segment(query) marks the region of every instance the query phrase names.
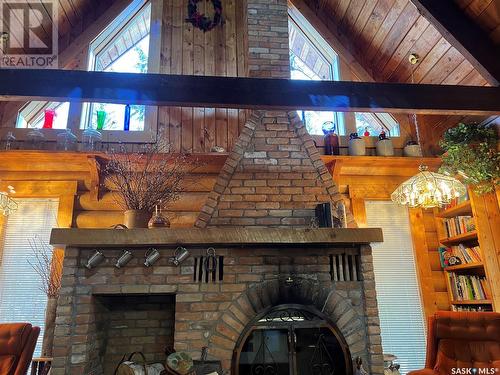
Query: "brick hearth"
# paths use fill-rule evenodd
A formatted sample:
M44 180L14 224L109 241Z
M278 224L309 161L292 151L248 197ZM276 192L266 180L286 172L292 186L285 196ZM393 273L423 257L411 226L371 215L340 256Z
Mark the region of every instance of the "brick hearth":
M287 303L293 303L313 306L328 316L341 332L348 345L352 357L362 356L371 374L383 374L382 354L371 250L365 241L380 241L380 234L375 235L372 229L305 230L269 229L263 231L235 229L233 235L229 228L221 232L227 243L223 239L204 245L202 238L213 238L219 229L194 229L190 230L143 230L122 232L115 230L55 230L52 241L59 244L67 242L62 291L58 306L53 368L54 374L95 374L108 373L111 363L130 351L141 350L150 358L161 358L160 351L168 344L168 334L163 334L147 324L168 328L173 322L175 350L189 352L198 358L202 346L208 346L210 357L221 360L225 369L230 369L235 344L244 328L255 316L269 307ZM216 281L195 278L195 259L205 256L208 245L213 245L224 264L222 281L217 276ZM122 311L122 324L109 304L118 298L139 298L138 311ZM134 259L122 269L116 269L113 264L130 242L127 237L133 237L144 244L134 243ZM191 252L191 256L178 268L167 261L180 241ZM88 270L83 266L97 247L105 254L106 260L94 269ZM162 256L152 267L146 268L143 264L146 250L155 244ZM338 264L353 264L351 274L339 274ZM282 281L289 276L301 282L292 287ZM116 325L106 330L101 329L104 321L115 321ZM159 317L158 302L164 307L165 317ZM346 235L359 239L346 246ZM151 304L141 302L141 296L149 296ZM117 337L122 337L126 345L118 344ZM253 243L242 243L253 239L261 238ZM148 313L152 319L152 323L147 323ZM306 243L316 237L317 242ZM103 304L103 296L109 299Z

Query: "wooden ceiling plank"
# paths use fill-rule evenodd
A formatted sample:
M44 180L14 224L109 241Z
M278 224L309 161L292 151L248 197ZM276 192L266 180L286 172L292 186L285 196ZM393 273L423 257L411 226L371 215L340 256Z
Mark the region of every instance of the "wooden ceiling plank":
M493 1L494 0L474 0L469 4L465 10L465 12L473 17L475 17L480 16Z
M460 52L453 47L451 47L439 60L431 69L425 76L421 81L421 83L430 84L441 84L460 64L464 59Z
M376 74L380 81L384 82L388 80L391 75L401 63L408 63L408 57L413 51L413 47L425 31L429 25L428 21L423 17L420 16L414 24L409 32L405 36L405 37L389 60L387 61L386 65L379 70Z
M459 85L470 86L483 86L486 82L486 81L477 70L474 69L471 73L464 77L462 81L459 82Z
M360 51L358 55L364 63L365 60L363 59L361 54L367 51L371 45L377 33L381 27L385 19L385 17L396 0L379 0L376 6L372 12L365 26L360 34L360 38L356 41L357 51Z
M1 69L0 74L0 100L6 101L19 100L71 101L76 102L99 102L125 104L131 102L144 105L282 110L317 110L371 112L462 114L487 115L500 114L500 88L492 87L469 87L438 85L415 85L336 81L315 81L176 75L144 74L55 70L33 70ZM220 89L214 91L214 86Z
M373 65L373 72L381 72L386 64L392 57L394 53L419 17L419 13L411 3L407 3L407 5L397 19L392 28L377 52L378 57L374 61Z
M352 1L349 5L348 9L341 25L341 31L347 35L351 38L353 29L356 22L359 17L362 10L365 4L366 0L360 0L356 1Z
M358 40L362 31L370 17L374 9L378 2L378 0L367 0L364 5L354 25L353 25L350 37L353 41L354 44L358 44L356 41Z
M404 9L407 3L407 0L396 0L396 1L391 8L387 14L381 26L374 37L370 46L367 50L363 52L364 57L366 62L372 65L374 57L376 56L380 49L384 41L391 31L393 26L397 20L399 16Z
M421 60L421 62L416 65L414 72L414 82L419 84L426 75L439 60L452 46L442 37L435 46L431 50L426 57ZM409 77L407 77L406 82L412 82L411 71Z
M417 53L422 61L427 55L437 43L440 40L441 36L437 30L430 24L425 31L419 39L417 39L415 43L410 50L412 54L413 53ZM411 75L413 67L407 60L402 60L397 69L389 77L389 82L405 82Z
M454 2L450 1L420 0L410 0L419 10L424 17L440 31L444 38L467 58L471 63L491 85L499 86L500 82L500 53L500 48L495 46L484 34L480 27L463 12Z
M465 59L464 59L454 71L450 73L442 83L443 84L451 85L455 85L459 84L460 81L474 70L473 66Z

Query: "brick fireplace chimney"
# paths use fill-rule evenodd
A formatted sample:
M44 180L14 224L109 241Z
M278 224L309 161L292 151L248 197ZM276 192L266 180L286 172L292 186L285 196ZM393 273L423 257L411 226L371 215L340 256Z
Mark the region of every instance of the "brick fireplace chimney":
M315 214L315 208L318 203L331 202L335 204L342 201L342 196L338 193L338 189L324 164L314 143L296 112L255 111L250 117L219 175L213 190L210 194L195 224L199 228L217 226L308 227ZM355 226L352 215L348 212L347 217L348 226Z

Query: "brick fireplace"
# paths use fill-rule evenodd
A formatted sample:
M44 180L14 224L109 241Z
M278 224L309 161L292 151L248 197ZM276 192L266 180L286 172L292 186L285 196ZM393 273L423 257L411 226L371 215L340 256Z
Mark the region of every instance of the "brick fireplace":
M282 229L208 228L204 229L136 230L94 230L54 229L51 243L66 246L62 289L57 312L53 368L54 374L110 374L123 355L136 350L143 352L149 360L164 360L163 349L173 345L177 351L187 351L197 358L203 346L209 347L209 358L221 360L225 370L235 369L236 345L247 325L257 316L271 307L286 304L297 304L311 307L328 317L347 344L350 357L362 357L370 374L383 374L382 354L370 242L381 242L381 231L376 229ZM219 264L215 273L205 277L200 266L209 246L214 247ZM178 267L168 262L179 243L190 251L190 257ZM102 263L90 270L83 266L97 248L107 257ZM153 246L162 256L151 268L143 266L146 251ZM125 249L133 252L134 258L122 269L114 268L117 259Z

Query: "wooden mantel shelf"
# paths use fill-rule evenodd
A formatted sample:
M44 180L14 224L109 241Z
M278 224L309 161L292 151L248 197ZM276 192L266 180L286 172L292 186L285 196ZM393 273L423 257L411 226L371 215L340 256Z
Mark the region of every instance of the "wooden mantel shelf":
M191 245L281 245L290 247L295 244L312 246L334 244L366 244L383 241L382 229L378 228L352 228L332 229L328 228L314 229L246 228L210 228L206 229L188 228L174 229L53 229L51 234L50 243L53 245L79 247L120 247L124 246L131 247Z

